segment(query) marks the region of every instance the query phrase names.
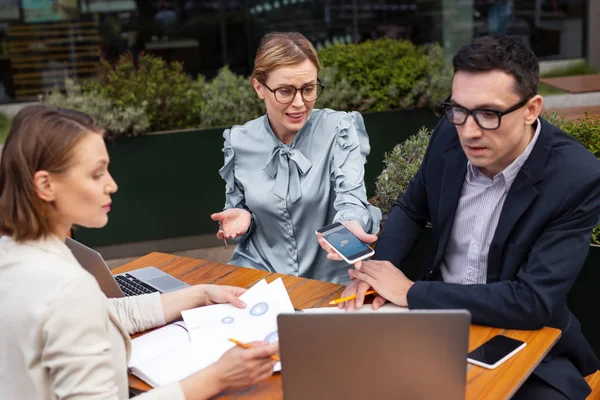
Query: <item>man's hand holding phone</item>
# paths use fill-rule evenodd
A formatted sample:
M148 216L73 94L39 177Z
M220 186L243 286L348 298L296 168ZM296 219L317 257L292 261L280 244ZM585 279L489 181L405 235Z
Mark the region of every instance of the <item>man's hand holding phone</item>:
M373 255L374 251L364 243L374 243L377 239L376 235L366 233L359 222L353 221L344 221L341 223L335 223L322 228L317 231L317 239L321 247L328 253L327 257L332 260L343 260L360 268L360 261ZM345 240L349 241L341 245ZM362 242L362 245L357 242ZM347 245L352 244L352 246Z

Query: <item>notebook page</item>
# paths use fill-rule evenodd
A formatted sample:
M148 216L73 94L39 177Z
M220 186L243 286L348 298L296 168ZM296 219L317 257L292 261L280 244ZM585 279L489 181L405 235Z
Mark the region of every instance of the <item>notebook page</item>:
M140 363L135 366L131 367L131 373L143 380L153 387L163 386L180 380L210 365L211 361L204 357L203 358L202 349L197 349L193 342L189 341L181 346L180 346L158 356Z
M129 368L139 365L164 353L168 352L189 342L190 339L185 322L181 321L176 322L162 327L132 340L131 356L128 364Z

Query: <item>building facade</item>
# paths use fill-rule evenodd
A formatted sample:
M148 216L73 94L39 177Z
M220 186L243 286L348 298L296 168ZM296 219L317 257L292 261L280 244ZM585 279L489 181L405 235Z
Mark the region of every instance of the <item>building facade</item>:
M55 85L60 86L66 76L81 79L93 78L100 57L113 61L126 51L133 54L150 53L172 60L182 61L187 72L193 76L201 73L210 79L226 64L236 73L249 74L252 68L254 55L261 37L269 31L299 31L306 35L318 48L338 43L353 43L385 37L409 40L416 44L437 42L443 45L448 58L473 37L491 34L506 34L522 37L541 60L583 58L600 67L600 32L597 24L590 23L600 12L600 0L272 0L0 0L0 103L29 101Z

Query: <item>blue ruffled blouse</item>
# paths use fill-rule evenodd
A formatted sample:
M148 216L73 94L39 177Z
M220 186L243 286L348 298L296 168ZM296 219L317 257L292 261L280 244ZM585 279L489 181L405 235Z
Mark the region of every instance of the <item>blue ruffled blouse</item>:
M370 205L367 200L364 182L364 165L370 150L369 141L362 116L356 112L339 112L328 109L314 109L306 123L290 144L283 144L272 130L266 115L239 126L224 131L224 146L225 164L219 171L226 183L226 209L234 207L243 208L251 212L252 222L249 231L237 240L238 244L229 264L344 284L349 282L347 262L329 260L317 242L315 231L323 226L339 221L352 220L360 222L366 232L377 233L382 215L379 209Z

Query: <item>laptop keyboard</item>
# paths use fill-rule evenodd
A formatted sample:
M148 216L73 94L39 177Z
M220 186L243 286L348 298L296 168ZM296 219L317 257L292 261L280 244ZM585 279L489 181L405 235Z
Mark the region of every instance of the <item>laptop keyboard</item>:
M158 290L136 278L129 274L125 274L123 275L119 275L115 277L116 280L121 289L126 296L133 296L155 292L159 292Z

